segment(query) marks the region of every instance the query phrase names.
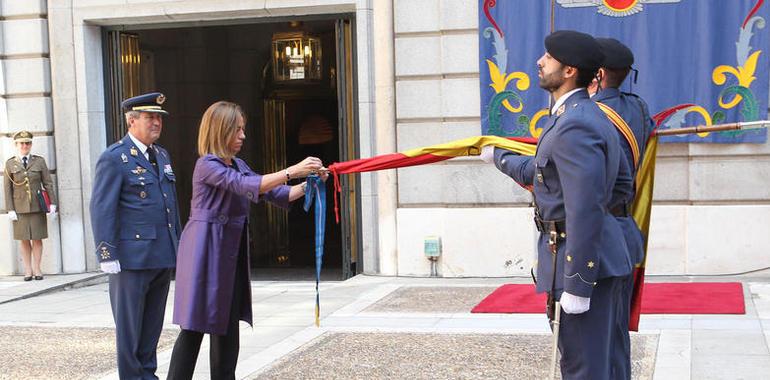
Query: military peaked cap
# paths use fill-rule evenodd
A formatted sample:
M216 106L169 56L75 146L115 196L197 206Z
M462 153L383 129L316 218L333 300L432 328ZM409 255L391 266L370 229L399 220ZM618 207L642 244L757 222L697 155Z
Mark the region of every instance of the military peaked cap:
M140 95L124 100L121 105L125 112L131 111L150 112L168 114L168 112L162 109L161 105L165 102L166 98L162 93L158 92L149 93Z
M14 142L32 142L33 135L28 131L23 131L16 132L13 136L13 138Z
M570 30L560 30L552 33L545 38L545 47L547 52L554 58L563 64L581 69L596 70L603 65L604 56L599 45L593 37L587 34Z
M605 57L601 66L610 69L621 69L630 68L634 62L634 57L632 51L624 44L617 40L612 38L596 38L597 43L599 44Z

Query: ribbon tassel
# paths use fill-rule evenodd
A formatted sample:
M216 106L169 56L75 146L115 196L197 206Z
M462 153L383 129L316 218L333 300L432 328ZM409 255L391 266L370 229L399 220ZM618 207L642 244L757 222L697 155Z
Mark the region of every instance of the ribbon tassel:
M320 294L319 287L324 248L326 209L326 192L325 183L316 175L311 175L306 178L307 185L303 208L306 212L310 212L310 207L315 203L314 211L315 229L315 254L316 276L316 294L315 317L315 323L316 327L320 327ZM335 174L335 184L337 179Z

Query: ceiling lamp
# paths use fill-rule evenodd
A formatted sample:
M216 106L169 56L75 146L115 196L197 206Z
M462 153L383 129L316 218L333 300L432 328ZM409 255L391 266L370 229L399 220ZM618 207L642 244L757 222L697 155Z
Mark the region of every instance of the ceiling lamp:
M278 82L293 81L321 80L321 59L322 51L320 38L309 35L303 32L284 32L282 33L275 33L272 38L273 54L274 81Z

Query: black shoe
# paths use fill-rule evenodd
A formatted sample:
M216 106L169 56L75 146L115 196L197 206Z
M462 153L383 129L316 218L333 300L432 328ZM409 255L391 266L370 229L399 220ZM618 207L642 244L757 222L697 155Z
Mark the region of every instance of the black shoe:
M43 280L43 276L41 275L37 275L33 277L35 278L33 279L38 280Z
M33 276L26 276L22 279L25 281L31 281L33 278Z

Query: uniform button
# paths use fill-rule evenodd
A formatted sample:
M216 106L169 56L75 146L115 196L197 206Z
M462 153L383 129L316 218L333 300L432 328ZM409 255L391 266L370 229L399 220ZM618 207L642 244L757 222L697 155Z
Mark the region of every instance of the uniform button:
M170 213L170 209L168 208L166 209L167 213Z
M136 237L134 238L139 239L140 237L140 235L138 234L134 236Z
M171 230L172 227L172 224L169 223L168 226Z
M164 198L167 198L167 194L165 193L163 194Z
M218 220L223 223L226 222L227 218L224 214L220 214L218 217Z
M254 196L252 192L247 192L247 194L246 194L248 199L253 199L253 195Z

